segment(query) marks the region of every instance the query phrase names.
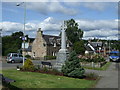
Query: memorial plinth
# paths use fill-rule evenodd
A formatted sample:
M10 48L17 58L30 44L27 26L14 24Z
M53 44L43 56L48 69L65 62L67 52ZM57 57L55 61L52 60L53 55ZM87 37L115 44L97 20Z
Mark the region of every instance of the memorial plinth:
M68 59L69 53L67 49L66 48L66 36L64 24L63 22L62 28L61 41L61 48L58 53L57 55L57 59L56 64L55 66L57 70L61 71L62 66L64 65L66 60Z

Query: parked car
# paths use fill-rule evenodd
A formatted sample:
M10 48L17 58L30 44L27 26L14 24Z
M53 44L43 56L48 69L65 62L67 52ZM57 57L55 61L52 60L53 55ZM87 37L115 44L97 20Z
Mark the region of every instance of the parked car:
M16 53L9 53L7 56L7 62L9 62L13 63L18 62L22 63L23 62L23 58L22 54ZM26 61L26 58L25 59Z
M112 61L119 62L120 60L120 52L118 51L111 51L110 54L109 58L111 62Z

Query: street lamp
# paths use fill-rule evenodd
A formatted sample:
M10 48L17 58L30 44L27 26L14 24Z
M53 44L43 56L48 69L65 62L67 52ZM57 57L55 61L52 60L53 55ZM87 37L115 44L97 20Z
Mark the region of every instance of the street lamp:
M2 29L0 29L0 60L2 60L2 39L1 32L2 34Z
M23 39L22 37L23 43L23 67L24 65L25 53L25 29L26 17L26 3L24 2L20 2L22 3L19 3L15 6L19 6L23 4L24 4L24 24L23 35Z

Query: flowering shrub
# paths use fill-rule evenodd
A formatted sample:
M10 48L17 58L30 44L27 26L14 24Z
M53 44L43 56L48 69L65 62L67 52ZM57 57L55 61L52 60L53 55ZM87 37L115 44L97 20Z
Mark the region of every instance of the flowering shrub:
M95 63L100 62L104 62L105 60L105 58L103 56L99 55L88 55L86 56L80 56L79 59L80 57L80 62L94 62Z

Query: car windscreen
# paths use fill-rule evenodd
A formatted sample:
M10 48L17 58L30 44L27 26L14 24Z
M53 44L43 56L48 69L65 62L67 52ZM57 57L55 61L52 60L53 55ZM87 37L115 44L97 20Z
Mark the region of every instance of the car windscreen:
M11 54L8 54L7 57L10 57Z

